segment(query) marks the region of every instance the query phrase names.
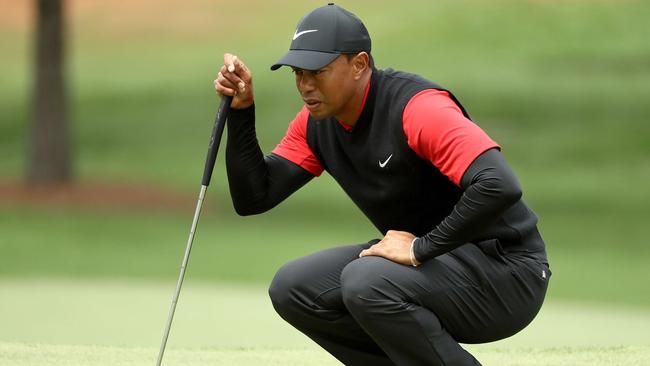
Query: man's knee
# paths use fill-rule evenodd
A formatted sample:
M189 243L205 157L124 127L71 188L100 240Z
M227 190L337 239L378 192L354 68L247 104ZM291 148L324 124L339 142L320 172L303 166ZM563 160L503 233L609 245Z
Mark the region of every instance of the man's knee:
M378 305L398 302L403 303L401 291L396 283L390 279L385 267L393 263L387 263L386 259L373 256L361 258L350 263L343 270L341 276L341 290L343 302L351 312L355 309Z
M268 289L269 296L276 311L284 318L289 313L293 306L292 296L291 298L292 291L297 285L298 277L295 272L293 262L288 262L277 271Z

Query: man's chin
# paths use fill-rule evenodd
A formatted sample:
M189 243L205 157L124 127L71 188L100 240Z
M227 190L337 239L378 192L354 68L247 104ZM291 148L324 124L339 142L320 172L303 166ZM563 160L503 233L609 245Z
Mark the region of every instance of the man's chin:
M325 119L331 117L332 117L332 115L326 112L318 110L313 110L315 111L309 111L310 116L314 119L317 120Z

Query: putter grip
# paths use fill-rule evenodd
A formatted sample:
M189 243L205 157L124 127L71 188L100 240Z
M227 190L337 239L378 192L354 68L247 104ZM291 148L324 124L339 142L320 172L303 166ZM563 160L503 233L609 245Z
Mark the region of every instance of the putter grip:
M222 96L219 108L216 116L214 125L211 136L205 163L204 174L202 180L202 185L208 186L210 182L217 154L227 118L230 110L230 106L233 96Z

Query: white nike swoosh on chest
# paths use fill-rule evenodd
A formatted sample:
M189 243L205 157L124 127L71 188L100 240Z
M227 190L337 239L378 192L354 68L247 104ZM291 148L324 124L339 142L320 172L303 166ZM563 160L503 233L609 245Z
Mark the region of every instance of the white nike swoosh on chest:
M293 40L295 40L304 34L313 32L317 32L319 30L315 29L312 29L314 30L307 30L299 32L298 33L297 29L293 36Z
M381 162L381 160L379 160L379 164L380 168L384 168L392 157L394 155L392 154L383 162Z

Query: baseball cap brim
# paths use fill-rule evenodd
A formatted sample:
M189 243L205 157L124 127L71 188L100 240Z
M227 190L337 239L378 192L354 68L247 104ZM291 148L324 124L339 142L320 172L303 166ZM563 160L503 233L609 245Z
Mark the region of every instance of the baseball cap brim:
M334 61L341 53L334 53L303 50L289 50L283 57L270 67L272 70L276 70L282 66L289 66L306 70L318 70Z

